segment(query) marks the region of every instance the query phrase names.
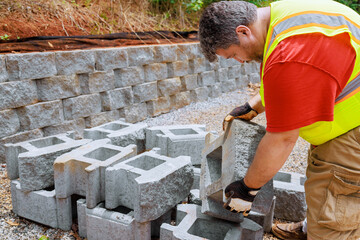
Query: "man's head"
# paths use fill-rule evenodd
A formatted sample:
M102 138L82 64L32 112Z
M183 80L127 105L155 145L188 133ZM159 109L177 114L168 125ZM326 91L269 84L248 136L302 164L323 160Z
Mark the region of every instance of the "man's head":
M199 29L200 44L202 51L208 60L212 62L216 60L217 58L216 54L219 49L227 49L234 44L238 46L242 44L240 41L241 34L247 34L248 27L257 20L257 7L253 4L242 1L223 1L221 2L213 3L205 9L200 20ZM242 59L243 61L252 60L254 59ZM256 58L258 57L250 56Z

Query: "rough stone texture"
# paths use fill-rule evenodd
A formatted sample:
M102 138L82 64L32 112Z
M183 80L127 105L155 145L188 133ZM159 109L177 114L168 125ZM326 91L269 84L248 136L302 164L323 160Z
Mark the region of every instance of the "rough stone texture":
M38 99L35 81L30 80L26 81L20 81L0 83L0 110L2 110L11 108L15 108L35 103Z
M307 206L306 206L304 185L305 179L306 181L306 176L300 174L294 173L278 172L274 178L274 189L276 198L275 213L275 217L277 218L295 222L304 220L306 216L306 212Z
M172 96L171 97L171 106L176 109L181 108L185 106L190 104L191 102L191 95L190 91L186 91L188 92L181 92L176 94Z
M219 83L217 83L213 85L208 87L209 91L209 97L214 98L218 97L220 96L222 92L221 89L221 84Z
M228 79L228 68L220 68L215 72L216 74L216 82L218 82L227 81Z
M86 208L85 199L81 199L77 201L78 216L82 216L79 219L79 235L82 237L86 237L90 240L96 240L100 239L105 240L115 240L113 239L122 240L151 240L151 222L140 223L136 222L133 216L134 212L126 208L119 208L113 211L105 209L102 202L93 209Z
M201 164L201 153L205 145L205 136L209 133L205 131L205 125L174 125L170 126L160 126L148 128L145 130L146 134L146 149L149 150L153 148L157 147L161 149L161 154L166 156L173 157L183 156L183 155L191 157L191 161L193 165L197 165Z
M80 119L65 121L60 124L56 125L54 125L42 128L45 137L46 136L56 135L58 134L70 131L74 131L75 133L75 138L77 139L82 138L84 129L85 127L85 120L82 118L78 118Z
M101 94L102 105L103 109L107 111L122 108L131 104L135 101L134 100L133 92L131 87L125 87L123 88L118 88L102 93Z
M209 91L207 87L200 87L190 91L191 93L192 100L196 102L201 101L205 101L207 100L209 95Z
M234 65L236 66L229 67L228 70L228 77L229 79L233 79L237 78L241 75L242 67L241 65Z
M115 88L115 80L114 73L111 69L110 71L98 72L89 73L88 77L84 83L83 88L87 90L82 92L86 94L95 93L111 90Z
M241 75L241 76L235 79L236 85L236 86L238 89L242 89L247 87L250 81L249 77L246 75Z
M187 196L193 183L193 174L190 157L184 156L175 158L171 158L157 154L157 148L155 150L143 153L106 169L105 202L107 209L113 209L119 206L124 206L133 209L136 221L141 222L147 222L157 219L168 211L175 205Z
M139 67L129 67L127 68L123 68L114 70L115 76L115 86L118 87L124 87L131 86L143 83L144 81L144 72L143 68Z
M90 116L85 118L85 124L86 128L90 128L94 127L110 122L118 120L120 117L120 112L117 110L112 110L114 111L109 111L98 113L100 114L92 115Z
M183 204L177 206L176 227L166 223L161 226L161 230L160 239L182 240L186 240L190 239L193 240L216 239L232 240L237 239L241 240L250 239L259 240L263 239L263 231L261 226L248 219L244 219L244 221L240 223L233 223L218 219L202 214L199 206L191 204Z
M153 47L148 47L146 46L142 47L136 46L138 47L131 47L127 48L128 55L129 59L129 66L139 66L153 63L154 61L154 51Z
M236 89L236 84L235 79L231 79L226 81L221 82L221 91L224 93L231 91L235 89Z
M197 80L197 74L192 74L190 75L184 76L180 78L181 80L182 87L182 91L191 90L192 90L198 87Z
M196 58L194 59L189 61L190 73L200 73L206 71L206 62L204 58Z
M0 83L5 82L7 81L9 77L7 71L6 72L6 67L5 56L4 55L0 55Z
M173 95L181 91L181 82L180 78L171 78L159 81L158 82L158 90L159 96Z
M145 82L150 82L155 81L162 80L167 78L167 64L163 63L154 63L152 64L146 65L144 66L144 70Z
M56 194L56 198L66 198L74 194L82 196L86 196L87 208L94 208L97 204L105 199L105 170L106 168L122 161L136 155L136 145L130 145L126 147L121 147L110 144L110 139L101 139L89 143L78 148L66 154L59 156L54 163L54 174Z
M214 70L218 70L220 67L220 65L218 61L214 62L209 62L207 59L206 62L206 69L207 71Z
M168 96L164 96L166 97L160 97L156 99L148 101L146 104L147 104L147 109L150 116L155 116L160 115L160 114L169 112L171 108L170 97Z
M249 216L248 214L247 218L252 220L260 225L264 230L264 232L271 232L271 228L273 223L274 213L275 208L276 204L276 197L274 196L270 210L267 214L259 213L255 211L250 211Z
M199 189L192 189L190 192L189 196L188 197L188 203L191 204L195 204L201 206L202 204L202 202L200 198L200 193Z
M8 136L16 133L20 128L20 123L15 110L9 109L10 110L6 110L0 111L0 138Z
M141 121L147 118L148 114L147 113L147 107L146 103L138 103L140 104L130 105L132 106L127 106L123 109L126 122L134 123L137 122Z
M200 187L200 182L201 168L199 167L194 166L193 170L194 172L194 180L193 184L192 189L198 189L199 191Z
M128 57L127 52L125 49L115 48L110 48L108 49L100 49L96 50L95 55L96 60L95 67L96 65L96 70L101 71L106 71L119 68L127 67L128 65Z
M242 64L234 59L226 59L222 57L219 57L219 60L218 58L220 65L221 68L225 68L232 67L234 65L238 65Z
M54 100L56 101L43 102L35 104L22 107L17 109L17 113L20 121L21 129L25 130L29 130L33 129L40 128L61 123L64 119L62 108L62 100Z
M7 70L9 77L10 81L18 80L31 79L36 79L48 77L53 76L57 74L57 70L55 66L55 54L52 52L46 52L44 53L34 53L14 54L10 54L6 55L6 62Z
M17 161L8 160L7 156L6 158L5 144L17 143L19 142L26 141L32 139L43 137L43 132L39 129L34 129L34 130L23 132L17 133L13 135L8 136L1 139L0 140L0 162L7 162L8 177L11 179L9 172L9 168L14 168L11 165L13 162L17 164ZM16 170L16 174L18 175L18 171ZM16 165L15 169L17 169L17 165Z
M39 100L44 101L50 101L54 100L67 98L76 96L81 94L79 78L75 75L71 75L67 76L55 76L38 80L36 82Z
M59 75L68 75L82 73L86 73L93 72L95 67L95 52L90 50L78 50L76 51L60 51L55 53L56 65L58 72Z
M154 46L154 52L155 50L154 58L155 62L173 62L177 61L177 57L176 50L177 46L169 45L161 45L157 46Z
M214 85L215 83L215 72L213 71L205 71L207 72L203 72L199 74L199 80L198 78L199 82L198 85L201 86L207 86Z
M48 191L44 190L28 192L24 192L19 181L15 180L11 180L11 192L12 198L13 212L19 216L45 225L54 228L59 228L63 230L70 230L72 222L71 220L71 216L66 216L71 214L71 201L70 197L66 199L56 199L55 194L55 190Z
M23 142L13 145L7 146L8 148L12 148L9 152L15 153L10 159L18 159L18 168L21 187L23 191L31 191L44 189L54 185L54 177L53 164L56 158L61 155L87 143L92 141L88 139L78 140L74 140L74 132L66 134L62 134L54 136L46 137L40 139ZM21 151L25 152L19 153L16 157L16 153ZM14 169L8 169L8 171L15 171Z
M156 82L151 82L138 85L137 85L133 87L134 99L135 103L149 101L147 100L155 99L158 97L157 88L157 82L155 81Z
M176 61L167 64L168 68L168 76L169 78L176 77L184 76L188 74L189 72L189 65L188 61Z
M77 97L65 99L63 100L64 112L65 119L68 120L75 119L83 117L87 117L91 115L96 114L101 112L101 101L100 94L92 94L88 95L82 95Z
M201 57L200 49L199 48L199 44L195 44L191 43L189 44L178 44L176 49L178 62L179 61L185 60L189 60Z

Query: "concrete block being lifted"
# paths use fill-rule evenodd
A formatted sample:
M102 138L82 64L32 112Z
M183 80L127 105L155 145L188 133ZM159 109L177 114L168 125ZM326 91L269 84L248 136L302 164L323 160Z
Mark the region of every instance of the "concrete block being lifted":
M159 149L155 149L151 151L143 153L106 169L106 176L105 205L107 209L113 209L119 206L124 206L134 210L134 216L137 222L145 222L154 220L158 218L188 196L190 190L193 183L193 169L191 165L190 157L186 156L180 156L176 158L172 158L164 156L158 154Z
M171 157L177 157L183 155L190 156L193 165L201 165L201 153L205 145L205 138L207 133L204 125L174 125L172 126L159 126L148 128L146 130L146 149L150 150L155 147L159 147L161 150L161 154Z
M200 183L200 196L203 201L202 212L215 217L237 222L241 222L243 218L242 214L232 213L222 208L223 202L223 189L232 182L236 181L245 176L247 170L254 157L258 145L265 133L265 128L257 124L250 122L238 120L234 120L225 133L219 137L208 134L206 138L206 146L202 155L203 156ZM252 206L252 210L262 214L267 215L271 209L272 202L274 194L272 179L264 186L258 194Z
M56 195L57 198L66 198L74 194L85 196L88 208L94 208L97 204L105 199L105 189L107 182L105 182L105 169L108 167L125 160L136 155L136 145L130 145L126 147L121 147L110 144L110 139L101 139L89 143L57 158L54 163L54 172Z
M148 125L144 123L135 123L137 124L126 123L124 119L120 119L119 121L115 121L108 123L89 129L84 129L84 138L89 138L95 140L100 139L107 138L111 139L111 143L115 145L125 147L131 144L136 144L137 146L138 153L145 151L145 129Z
M202 240L207 239L242 240L249 239L258 240L263 239L263 228L251 220L247 219L240 223L234 223L214 218L201 213L201 207L193 204L183 204L177 206L176 227L166 223L161 226L160 240Z
M296 222L304 220L306 216L307 205L306 205L304 185L307 176L301 174L295 173L282 172L278 172L274 178L274 189L276 197L275 213L275 217L277 218Z
M13 212L19 216L54 228L59 228L63 230L70 230L72 225L71 204L71 197L66 198L62 199L57 199L55 196L55 190L49 190L51 191L44 190L25 192L21 189L21 183L17 180L11 180L11 195L13 208Z

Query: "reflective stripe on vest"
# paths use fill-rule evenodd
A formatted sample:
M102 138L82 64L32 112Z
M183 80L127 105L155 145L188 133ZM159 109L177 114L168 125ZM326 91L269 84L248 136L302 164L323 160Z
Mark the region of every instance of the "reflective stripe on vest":
M264 51L264 58L262 68L260 94L265 107L263 81L263 77L267 59L279 43L286 38L296 35L312 33L321 33L329 37L344 33L349 33L351 43L356 53L356 58L354 68L346 86L335 100L334 115L334 120L330 122L318 122L304 127L300 129L300 136L312 144L319 145L336 137L360 125L360 46L360 16L349 8L341 4L327 0L320 0L314 1L304 0L300 1L296 0L283 0L271 4L271 19L265 46Z

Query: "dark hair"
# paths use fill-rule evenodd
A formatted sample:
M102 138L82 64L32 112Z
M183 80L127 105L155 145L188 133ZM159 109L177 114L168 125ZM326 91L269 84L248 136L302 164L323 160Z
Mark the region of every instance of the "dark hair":
M211 62L218 60L215 51L220 48L224 49L228 48L232 44L240 44L236 32L236 27L240 25L248 26L257 20L257 7L253 4L242 1L220 1L222 2L213 3L205 9L201 17L199 25L199 36L201 49L206 58Z

